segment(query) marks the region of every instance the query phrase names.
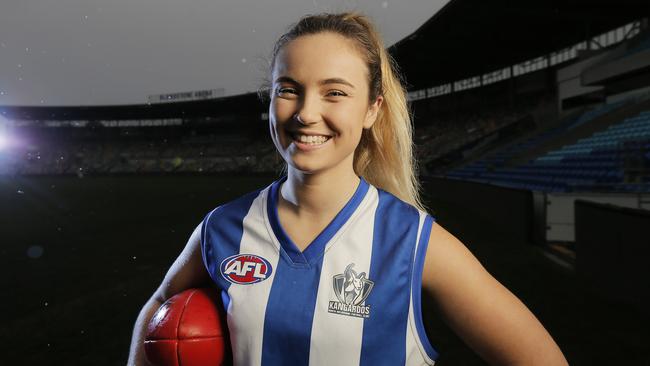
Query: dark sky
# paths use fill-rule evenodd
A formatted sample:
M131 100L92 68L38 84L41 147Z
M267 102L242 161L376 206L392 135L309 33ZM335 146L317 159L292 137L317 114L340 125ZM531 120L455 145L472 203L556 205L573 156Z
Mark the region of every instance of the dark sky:
M10 0L0 2L0 105L101 105L146 103L148 95L223 88L227 96L256 90L265 75L267 57L276 38L293 22L305 14L326 11L359 10L374 18L388 47L413 32L441 8L449 0L308 0L238 0L226 1L204 0L58 0L54 1L32 0Z

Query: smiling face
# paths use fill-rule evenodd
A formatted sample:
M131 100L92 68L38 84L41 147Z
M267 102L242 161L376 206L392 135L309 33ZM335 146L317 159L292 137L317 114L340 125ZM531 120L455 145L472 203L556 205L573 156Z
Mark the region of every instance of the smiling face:
M353 170L354 152L360 140L363 129L371 127L375 120L382 101L382 96L369 103L368 69L362 57L352 41L336 33L325 32L301 36L287 43L277 55L272 74L271 100L269 114L269 120L271 136L277 149L290 167L304 173L311 174L337 168Z

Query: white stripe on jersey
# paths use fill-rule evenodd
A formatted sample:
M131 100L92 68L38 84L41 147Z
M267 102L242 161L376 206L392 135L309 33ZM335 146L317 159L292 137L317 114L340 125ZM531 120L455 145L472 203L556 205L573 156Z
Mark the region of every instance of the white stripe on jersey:
M329 301L337 301L333 286L333 276L343 273L348 264L354 263L353 269L358 273L365 272L368 279L373 275L369 273L372 250L374 225L369 223L374 223L375 212L379 202L377 189L370 186L368 192L351 217L326 246L322 265L318 292L311 331L310 355L309 366L330 365L358 365L360 361L364 318L335 314L328 312Z
M406 336L406 365L433 365L435 362L429 358L422 345L420 336L418 334L415 320L412 290L409 303L408 330ZM420 242L420 238L427 213L419 210L419 221L417 239L412 261L415 263L415 255L417 252L418 246ZM414 269L413 272L417 272Z
M228 289L230 301L227 313L228 325L232 338L233 360L235 365L260 365L262 357L262 347L266 306L275 275L274 270L269 278L253 285L231 285ZM254 253L268 260L272 268L276 268L279 257L279 247L273 246L269 240L269 229L265 222L266 199L270 190L266 188L256 197L243 221L243 231L239 249L240 254ZM239 300L242 304L236 304Z

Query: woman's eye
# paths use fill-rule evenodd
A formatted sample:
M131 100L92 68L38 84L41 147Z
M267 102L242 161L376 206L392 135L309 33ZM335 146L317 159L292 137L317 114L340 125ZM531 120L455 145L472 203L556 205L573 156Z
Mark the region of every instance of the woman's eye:
M280 87L276 89L276 94L281 95L279 94L284 94L288 93L295 94L296 92L297 91L293 88L284 87Z
M331 91L326 95L331 96L345 96L348 95L343 92L336 90L332 90L334 91Z

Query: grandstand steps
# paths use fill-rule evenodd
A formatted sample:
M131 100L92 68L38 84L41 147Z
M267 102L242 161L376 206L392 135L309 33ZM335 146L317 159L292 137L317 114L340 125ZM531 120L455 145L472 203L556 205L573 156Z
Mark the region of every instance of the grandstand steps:
M480 159L484 159L495 155L511 146L515 145L535 134L534 126L535 126L532 116L528 115L522 117L511 123L491 132L486 136L480 136L473 140L445 154L445 156L455 155L462 155L462 159L458 159L447 164L441 170L447 171L465 167ZM518 130L518 134L506 134L500 137L499 132L509 129L514 129Z
M650 192L650 117L650 100L642 100L631 106L625 102L615 103L587 111L577 118L567 118L557 127L552 127L540 132L529 133L500 146L475 160L466 159L462 167L447 171L444 175L453 178L528 189L558 192L591 191ZM511 163L532 150L539 150L538 146L552 146L561 145L541 156L537 154L523 164L516 165ZM574 129L581 130L584 137L577 138L575 142L567 143L566 135L574 134ZM566 143L554 143L559 139Z
M525 141L537 133L534 131L530 131L524 135L515 138L499 145L488 145L481 149L467 156L465 160L461 161L454 165L449 167L449 170L460 168L472 165L474 163L480 160L486 159L490 160L494 158L498 158L498 156L501 152L506 151L510 148L516 145Z
M567 131L561 135L529 150L509 162L508 166L514 166L523 164L539 156L541 156L551 151L560 149L564 146L573 144L577 142L581 139L592 135L597 132L605 130L610 126L630 117L636 116L643 111L650 110L650 99L641 102L625 105L621 107Z
M471 166L477 163L485 165L488 170L514 167L528 161L527 156L537 157L537 151L543 151L550 141L556 141L558 137L565 136L567 131L583 125L602 114L605 114L622 106L627 102L619 102L599 108L584 108L568 114L558 121L556 115L546 110L538 110L531 113L532 125L536 128L532 131L520 130L517 136L512 136L507 142L502 139L479 150L467 148L468 144L448 153L450 155L463 156L452 164L446 164L443 170L447 171ZM555 122L546 120L552 118ZM534 151L531 155L530 151Z
M551 138L554 133L579 119L588 109L583 109L569 114L559 121L556 116L552 118L555 122L542 120L554 114L547 110L543 111L536 111L532 113L533 123L534 129L521 131L519 135L512 138L505 142L501 141L498 143L492 144L481 150L471 154L463 152L464 158L444 167L443 171L449 171L466 167L482 161L494 162L495 168L507 167L513 167L519 164L519 151L527 151L529 146L536 147L543 139Z
M508 154L509 158L502 163L502 167L507 168L511 168L521 164L522 151L527 155L531 149L535 149L544 141L548 139L552 139L559 129L560 130L565 129L567 124L569 124L579 119L588 109L582 109L569 114L567 114L563 119L558 119L557 116L554 117L555 121L550 123L536 119L536 125L538 128L531 132L521 136L521 138L516 140L514 143L507 146L503 146L500 150L505 154L509 149L517 151L517 154ZM516 145L520 143L520 147Z
M527 146L536 146L537 142L546 138L545 136L551 136L558 128L562 128L562 123L548 124L544 125L535 120L536 128L534 130L526 131L520 135L513 138L504 143L490 145L475 154L468 155L467 159L457 162L454 166L449 166L448 171L470 166L483 161L492 162L495 168L511 168L519 164L520 155L512 152L527 151ZM566 117L565 120L573 121L585 112L582 110Z

